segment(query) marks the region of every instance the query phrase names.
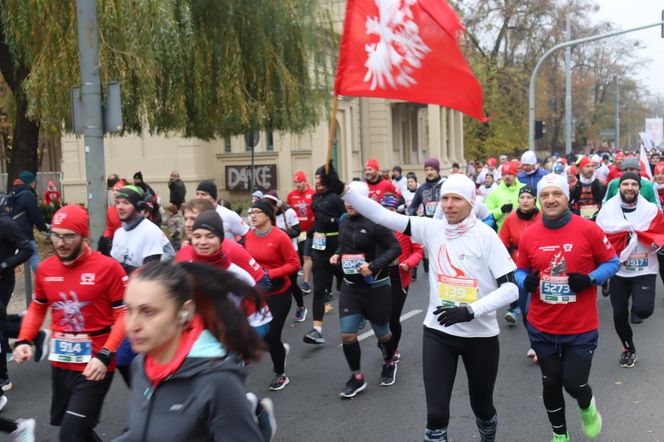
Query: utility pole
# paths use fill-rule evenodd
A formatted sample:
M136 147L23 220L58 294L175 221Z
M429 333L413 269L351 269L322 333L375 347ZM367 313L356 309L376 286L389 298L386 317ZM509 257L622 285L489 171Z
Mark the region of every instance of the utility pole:
M620 149L620 97L619 78L617 75L615 79L616 83L616 105L615 128L615 147L616 151Z
M567 155L571 153L572 149L572 106L571 83L571 55L572 47L568 45L565 50L565 129L564 133L565 137L565 154ZM571 41L571 23L569 13L566 17L566 37L568 41Z
M106 206L107 198L106 193L104 147L103 143L104 129L102 111L101 86L99 69L97 13L96 8L96 0L76 0L78 41L80 65L81 91L83 110L83 126L87 189L87 196L90 230L90 240L94 247L105 229Z

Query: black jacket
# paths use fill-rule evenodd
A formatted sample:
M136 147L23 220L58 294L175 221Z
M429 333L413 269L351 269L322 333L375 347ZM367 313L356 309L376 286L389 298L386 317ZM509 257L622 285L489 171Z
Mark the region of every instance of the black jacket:
M186 188L184 182L180 179L175 180L169 180L168 185L170 192L170 196L169 201L174 204L180 204L184 202L186 197Z
M342 199L337 195L331 192L328 192L323 194L317 193L312 197L312 208L315 217L311 232L329 233L339 231L339 219L345 211L345 207Z
M583 185L579 179L577 182L570 190L570 197L569 206L572 212L578 215L579 213L579 207L578 203L581 196L582 190ZM592 195L594 203L601 207L604 196L606 191L606 187L598 180L600 179L596 179L592 182L591 187Z
M28 240L13 220L8 216L0 216L0 278L3 280L14 279L14 268L28 260L32 254L32 249Z
M341 255L340 262L343 258L343 255L364 254L364 260L369 264L369 268L373 273L376 281L389 276L388 266L400 256L401 248L392 231L360 215L354 216L345 215L340 223L339 244L336 253ZM344 278L353 283L364 283L364 277L359 274L345 274Z
M40 231L47 231L48 229L38 209L36 194L32 188L25 184L16 184L10 190L15 193L14 202L14 206L12 216L23 234L30 240L34 240L33 229L33 225L37 227Z

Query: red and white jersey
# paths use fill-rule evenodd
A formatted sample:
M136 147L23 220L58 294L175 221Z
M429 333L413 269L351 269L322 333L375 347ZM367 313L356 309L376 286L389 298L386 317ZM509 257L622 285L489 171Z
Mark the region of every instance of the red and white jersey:
M314 215L312 207L313 196L315 193L315 189L308 188L303 192L301 192L296 189L289 193L287 199L287 204L296 212L302 231L308 231L313 225L314 219Z
M369 189L369 198L373 199L380 203L382 197L387 194L391 194L399 198L402 196L398 189L396 187L391 181L385 180L380 177L377 182L371 183L365 180Z

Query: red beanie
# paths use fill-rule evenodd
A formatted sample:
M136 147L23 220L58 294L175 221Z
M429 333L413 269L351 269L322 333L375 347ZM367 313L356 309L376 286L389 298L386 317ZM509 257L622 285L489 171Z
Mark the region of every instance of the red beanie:
M664 173L664 162L661 162L657 163L654 169L654 173Z
M591 159L589 157L585 156L579 161L578 166L579 169L583 169L584 167L590 163L591 163Z
M307 182L306 175L302 170L297 170L299 171L296 171L293 177L293 180L296 182Z
M368 160L365 165L365 168L372 168L378 171L380 168L378 161L374 159L370 159L372 160Z
M501 167L501 173L504 177L504 175L511 174L516 176L518 174L516 165L514 163L510 162L505 162Z
M66 205L57 211L53 216L51 226L54 228L67 229L79 234L87 238L89 235L88 218L88 214L86 209L78 205Z

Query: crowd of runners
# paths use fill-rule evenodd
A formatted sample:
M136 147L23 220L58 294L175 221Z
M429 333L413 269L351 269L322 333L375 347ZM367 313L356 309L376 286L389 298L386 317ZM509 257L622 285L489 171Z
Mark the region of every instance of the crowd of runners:
M88 212L79 205L67 205L56 211L46 227L54 255L35 263L34 293L28 310L19 315L8 314L7 307L14 288L14 269L34 256L34 238L22 233L19 203L7 197L0 220L0 349L0 411L11 399L7 360L17 363L48 358L51 366L50 424L59 428L59 441L101 441L95 430L116 369L129 390L129 418L118 441L273 441L277 428L272 400L246 388L246 367L269 353L274 377L265 380L265 388L276 392L299 380L288 377L287 360L291 344L282 341L285 324L312 322L299 345L340 344L350 373L347 383L338 387L341 399L353 398L367 388L358 336L367 323L374 332L382 361L379 382L384 388L395 384L400 361L401 315L412 281L423 275L428 280L429 300L424 321L422 369L427 412L423 434L424 442L447 441L451 399L459 357L468 375L468 393L481 442L495 441L499 419L492 397L499 367L499 320L516 327L520 321L531 343L525 354L537 362L542 374L542 398L551 425L553 442L568 441L564 390L577 402L584 434L591 439L601 434L601 391L594 391L588 382L599 333L597 293L610 297L616 334L616 361L621 367L634 368L639 356L632 324L645 321L654 311L657 276L664 277L664 215L664 164L657 153L610 153L541 159L528 150L515 160L504 156L442 171L438 159L427 159L422 180L398 166L383 170L375 159L366 162L363 177L344 183L330 162L310 174L300 170L293 175L293 190L283 199L274 189L254 192L245 219L218 198L218 186L212 181L199 182L193 200L178 202L167 218L181 218L181 227L162 229L162 213L155 211L155 192L141 181L111 180L107 227L96 251L91 247ZM34 441L35 419L7 419L0 416L0 430L16 441ZM341 336L330 335L323 326L337 311Z

